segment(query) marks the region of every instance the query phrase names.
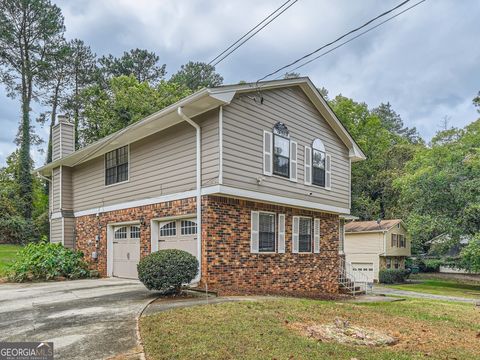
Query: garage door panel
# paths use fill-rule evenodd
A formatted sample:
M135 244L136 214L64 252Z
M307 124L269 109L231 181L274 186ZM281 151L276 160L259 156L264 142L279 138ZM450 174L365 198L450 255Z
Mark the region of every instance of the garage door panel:
M123 226L115 229L114 233L113 250L113 276L136 279L138 278L137 267L140 257L140 235L138 226Z
M186 251L195 256L197 256L197 246L196 223L195 218L190 219L176 220L173 221L163 222L159 224L159 235L158 250L173 249L177 249Z
M366 263L354 262L356 263L351 263L351 272L354 277L355 282L356 281L363 281L368 280L366 281L373 282L374 280L374 264L372 263Z

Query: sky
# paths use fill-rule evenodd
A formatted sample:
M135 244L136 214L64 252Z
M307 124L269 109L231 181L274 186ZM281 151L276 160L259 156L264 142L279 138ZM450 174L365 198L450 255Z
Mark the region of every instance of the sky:
M330 97L340 94L368 104L372 108L383 102L390 102L395 111L399 113L407 126L416 128L427 141L441 128L446 117L449 126L462 127L480 117L471 102L480 89L480 2L476 0L428 0L418 6L344 46L298 70L302 76L309 76L317 87L326 87ZM67 39L79 38L85 41L98 56L109 54L117 56L135 47L155 51L167 68L167 79L183 64L191 60L208 62L284 2L286 0L245 0L239 1L187 0L52 0L60 7L65 18ZM390 0L300 0L239 49L217 66L217 70L224 78L224 83L236 83L241 80L254 81L349 31L401 2ZM0 166L5 163L5 158L17 148L14 142L20 117L20 100L7 98L5 90L0 83ZM46 157L36 148L32 148L32 155L37 165L41 165ZM43 128L37 125L35 130L45 141L48 137L48 127ZM43 109L35 103L32 107L32 118L37 117Z

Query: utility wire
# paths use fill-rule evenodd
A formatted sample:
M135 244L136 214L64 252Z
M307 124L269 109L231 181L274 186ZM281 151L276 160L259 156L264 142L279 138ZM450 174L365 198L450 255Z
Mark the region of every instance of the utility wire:
M389 21L410 10L417 6L426 1L427 0L422 0L396 14L374 26L364 31L350 39L336 46L329 50L324 52L317 56L309 60L290 70L292 72L326 55L356 39L365 34L379 27ZM282 78L283 75L281 75L275 79Z
M257 83L271 76L276 74L281 71L292 66L305 59L317 53L325 48L334 44L351 34L356 32L367 26L373 22L384 16L385 16L409 2L411 0L406 0L401 3L387 11L379 15L368 21L362 25L344 34L338 38L305 55L294 61L268 74L257 80L256 84Z
M266 17L259 23L254 27L233 43L227 48L219 54L208 63L210 65L214 62L229 50L242 40L256 29L282 8L288 3L292 0L288 0Z
M235 51L250 39L267 26L297 2L299 0L295 0L282 10L278 13L277 12L289 2L292 0L288 0L287 2L283 4L248 32L244 35L238 40L209 63L210 66L214 61L213 66L217 65L227 57ZM269 19L275 12L277 14L257 30L254 33L253 31L263 23ZM228 52L228 53L215 62L215 60L219 58L223 53ZM246 37L248 37L242 41L241 40ZM233 47L235 47L231 50L227 51ZM250 36L247 35L253 32ZM239 44L235 46L239 42Z
M250 30L244 35L223 51L207 64L211 65L216 59L217 61L212 65L214 66L221 62L246 42L254 36L283 13L287 10L294 4L299 0L295 0L286 7L284 6L293 0L288 0L270 14L263 20ZM106 143L101 145L97 148L88 153L80 159L75 162L74 166L80 163L92 155L93 153L98 151L105 147L109 143ZM123 134L126 128L125 128L112 135L112 140ZM162 99L167 100L173 96L172 92ZM197 77L201 74L201 70L193 74L193 77ZM268 22L262 26L261 25L268 20ZM278 11L283 8L283 10L278 13ZM276 14L272 19L271 17L275 14ZM258 30L254 30L261 26ZM221 59L217 60L221 55ZM230 51L226 54L224 54L228 51ZM242 42L238 44L241 40ZM248 38L244 38L248 36ZM255 32L252 34L250 33ZM234 45L239 44L236 46ZM228 50L232 49L231 51Z

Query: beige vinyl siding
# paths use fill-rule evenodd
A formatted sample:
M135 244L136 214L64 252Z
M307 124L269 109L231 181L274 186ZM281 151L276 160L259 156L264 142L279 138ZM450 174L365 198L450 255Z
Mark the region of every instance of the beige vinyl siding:
M60 192L61 188L61 174L60 167L53 169L52 180L52 212L54 213L60 211L61 207L61 196Z
M58 219L51 219L50 222L50 230L51 228L50 235L50 242L55 243L61 243L62 241L62 219L60 218Z
M72 168L66 167L64 166L60 169L62 169L62 182L61 186L62 190L62 207L61 205L62 210L73 210L73 205L72 182Z
M73 183L73 203L75 211L98 208L129 201L144 199L193 190L196 185L196 130L186 122L182 122L165 130L138 141L130 144L129 181L105 187L104 156L96 158L74 168L72 177ZM214 184L218 182L218 109L192 119L199 123L203 128L202 144L203 162L202 166L203 174L202 178L204 183Z
M241 96L234 99L230 105L224 107L224 145L223 149L224 159L223 169L224 185L276 195L315 202L338 207L349 208L350 185L348 149L334 132L300 88L292 87L261 92L264 99L263 106L259 101L255 102L247 96ZM272 131L274 124L279 121L285 123L289 130L292 140L298 142L297 171L298 182L293 182L286 178L274 176L266 176L261 185L257 184L256 178L263 176L263 130ZM304 185L304 146L310 146L315 138L319 138L323 141L327 153L331 155L332 165L332 187L329 191L316 185Z
M73 218L64 218L64 246L70 248L74 249L74 239L75 223L75 219Z
M388 256L411 256L411 240L406 230L402 224L400 224L400 227L395 226L387 232L386 237L387 235L387 242L386 240L387 245L386 254ZM392 247L391 244L391 238L392 234L401 234L405 235L406 239L406 248Z
M373 232L371 233L345 233L345 254L384 254L384 237L382 232Z
M52 137L52 160L54 161L60 158L61 151L60 150L60 130L59 126L55 126L54 128L53 126Z
M74 126L73 124L67 124L63 123L60 125L62 137L61 145L62 147L62 155L65 156L74 152L75 150Z

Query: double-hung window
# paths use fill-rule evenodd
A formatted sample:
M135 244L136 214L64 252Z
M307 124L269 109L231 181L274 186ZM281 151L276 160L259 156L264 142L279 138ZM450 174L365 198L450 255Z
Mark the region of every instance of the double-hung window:
M275 240L276 236L275 235L275 214L271 213L267 213L259 212L259 245L258 252L276 252Z
M319 139L314 139L312 146L312 183L321 187L325 187L326 183L325 179L326 177L326 159L325 148L323 142Z
M128 152L128 145L109 152L105 154L105 185L110 185L126 181L128 180L128 163L129 159Z
M398 239L397 234L391 234L391 247L398 247Z
M277 122L273 129L273 174L289 178L290 170L290 143L289 132L286 126L282 122Z
M298 238L299 242L299 246L298 250L300 253L305 252L312 252L312 220L309 218L304 217L300 217L299 222L299 236Z

